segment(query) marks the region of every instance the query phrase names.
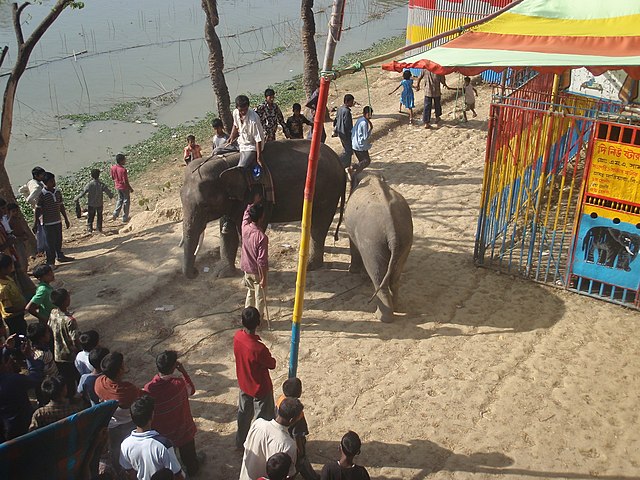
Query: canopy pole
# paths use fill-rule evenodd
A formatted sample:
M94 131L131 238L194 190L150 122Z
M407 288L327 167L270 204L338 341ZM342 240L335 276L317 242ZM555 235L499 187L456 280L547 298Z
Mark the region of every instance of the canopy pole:
M491 20L504 13L522 2L524 0L514 0L506 6L487 16L480 19L442 33L416 43L404 46L391 52L374 57L355 64L341 70L335 73L334 80L344 75L358 72L364 67L369 67L378 63L386 61L406 52L429 45L438 40L460 33Z
M302 219L302 227L293 314L289 366L289 378L295 377L297 372L300 336L300 327L303 310L310 236L311 218L315 188L318 159L323 129L324 118L333 68L333 61L337 44L340 38L346 0L334 0L332 10L329 32L326 44L322 75L320 81L318 100L315 113L313 131L308 161L308 166L305 186Z
M554 74L553 84L552 89L552 93L550 111L555 111L556 109L556 105L558 101L559 91L560 79L560 75L556 74Z

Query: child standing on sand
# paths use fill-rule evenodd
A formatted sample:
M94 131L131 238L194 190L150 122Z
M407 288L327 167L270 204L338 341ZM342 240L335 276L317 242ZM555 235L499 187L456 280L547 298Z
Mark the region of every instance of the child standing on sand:
M403 73L403 79L397 87L391 92L388 94L390 95L396 92L399 88L403 87L400 100L399 113L402 113L402 107L405 106L409 111L409 124L412 124L413 118L414 98L413 85L413 81L412 76L410 70L405 70Z
M477 114L475 110L475 96L477 96L477 91L470 83L470 77L464 77L464 86L463 88L465 105L464 112L463 110L464 121L467 122L467 116L466 111L470 110L475 118Z
M196 159L202 158L201 147L196 143L196 139L194 135L188 135L187 140L188 144L184 149L184 159L186 166L192 161Z
M100 169L92 169L91 174L92 180L86 184L82 192L75 197L74 202L78 202L83 196L88 195L88 199L87 203L88 207L87 230L89 233L93 233L93 223L95 217L96 219L97 232L102 232L104 202L103 195L106 194L112 200L114 195L105 184L100 181Z

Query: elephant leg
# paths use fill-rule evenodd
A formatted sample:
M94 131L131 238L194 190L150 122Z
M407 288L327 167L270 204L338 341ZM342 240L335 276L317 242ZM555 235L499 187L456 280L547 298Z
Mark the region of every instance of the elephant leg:
M311 234L311 240L308 265L308 270L317 270L323 266L323 257L326 237L333 218L333 211L329 216L325 211L320 214L315 214L312 219ZM321 208L319 204L317 208Z
M350 250L351 260L349 268L349 273L361 273L364 267L361 255L357 248L355 244L350 240L349 242L350 246Z
M384 287L376 294L376 302L377 306L375 314L378 319L383 322L387 323L393 321L394 317L394 311L392 295L389 287Z
M223 221L220 222L220 246L221 266L218 271L217 275L220 277L228 277L237 275L238 272L235 266L235 261L240 240L240 237L237 226L234 221L227 217L224 229L223 228Z
M195 267L195 262L196 250L198 246L200 238L203 233L207 223L202 219L190 219L192 220L183 222L183 236L181 241L184 253L183 268L184 275L188 278L195 278L198 273Z
M397 311L398 303L398 295L400 280L407 258L409 254L408 250L402 254L400 258L394 267L390 282L390 286L394 310Z

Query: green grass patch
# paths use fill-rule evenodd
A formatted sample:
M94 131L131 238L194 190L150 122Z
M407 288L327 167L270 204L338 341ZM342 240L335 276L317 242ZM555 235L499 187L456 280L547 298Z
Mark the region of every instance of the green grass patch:
M136 114L140 106L148 108L151 106L151 102L148 98L139 100L121 103L116 105L110 109L102 112L92 114L88 113L62 115L61 118L67 119L73 122L84 124L96 121L116 120L119 121L134 121L138 119Z

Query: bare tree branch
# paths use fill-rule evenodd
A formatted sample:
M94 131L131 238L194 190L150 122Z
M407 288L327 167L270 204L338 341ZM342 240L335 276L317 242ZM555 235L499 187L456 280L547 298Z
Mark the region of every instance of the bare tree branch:
M30 54L32 50L47 30L54 22L66 7L72 4L74 0L58 0L48 14L34 30L26 41L25 44L25 49L28 49ZM24 6L28 5L28 2L24 4Z
M82 2L76 2L72 0L56 0L55 4L44 18L34 29L25 42L20 18L23 11L30 3L26 1L19 6L16 1L12 3L12 18L18 46L13 67L7 78L1 105L2 109L0 115L0 195L7 201L15 201L13 189L5 167L5 163L8 153L13 121L13 111L18 83L26 68L31 54L35 46L47 30L54 22L66 7L71 6L82 8ZM0 66L6 58L8 47L4 47L0 52ZM30 249L36 244L32 236L28 241ZM29 231L28 225L22 217L21 222L24 228Z
M30 3L26 2L18 7L18 4L14 2L12 5L12 12L13 24L18 45L20 48L24 43L24 39L20 20L20 16L22 12Z
M0 54L0 67L1 67L3 63L8 52L9 48L8 46L4 46L1 53Z

